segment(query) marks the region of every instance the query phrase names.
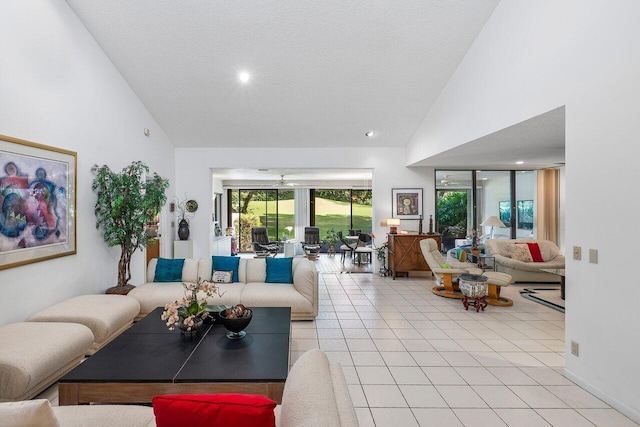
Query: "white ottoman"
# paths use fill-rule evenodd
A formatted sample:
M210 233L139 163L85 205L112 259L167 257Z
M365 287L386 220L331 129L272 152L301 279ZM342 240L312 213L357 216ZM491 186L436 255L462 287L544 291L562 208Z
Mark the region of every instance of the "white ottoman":
M499 272L485 271L483 275L488 278L488 304L496 306L512 306L513 302L511 299L499 296L502 286L508 286L512 281L512 276L508 274Z
M31 399L79 364L94 340L91 330L83 325L72 323L52 323L20 322L0 327L0 401L9 401Z
M125 330L130 327L134 319L140 311L140 305L136 299L125 295L113 295L100 294L96 295L83 295L66 300L54 305L35 314L28 319L29 322L54 322L79 323L91 329L95 340L86 355L93 354Z

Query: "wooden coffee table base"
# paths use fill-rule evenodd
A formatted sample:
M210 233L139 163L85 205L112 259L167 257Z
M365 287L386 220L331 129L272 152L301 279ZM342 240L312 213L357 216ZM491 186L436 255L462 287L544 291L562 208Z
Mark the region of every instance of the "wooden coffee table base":
M113 383L58 383L59 406L69 405L88 404L93 402L118 404L125 403L151 403L154 396L166 394L181 394L185 393L194 394L231 393L254 394L263 395L281 404L284 387L284 382L249 383L229 382L204 383L200 382L194 383Z

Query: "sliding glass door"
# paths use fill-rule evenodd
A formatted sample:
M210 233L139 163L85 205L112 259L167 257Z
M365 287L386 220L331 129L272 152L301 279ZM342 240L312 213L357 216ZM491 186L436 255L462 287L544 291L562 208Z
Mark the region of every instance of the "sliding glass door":
M436 230L442 234L442 250L445 251L459 244L471 242L463 240L471 238L474 228L481 242L489 238L536 238L537 171L495 171L473 170L467 171L445 170L437 170L435 175L436 199Z
M237 190L229 190L230 212L240 252L252 252L253 248L251 244L251 227L262 226L267 228L268 236L271 241L276 241L288 236L290 232L287 227L294 227L294 192L290 190L281 190L277 189L269 190L251 190L239 189Z
M319 228L321 237L324 238L328 230L332 229L337 232L341 231L347 236L350 229L355 229L360 230L364 233L369 233L372 229L372 190L330 189L321 189L311 191L311 224Z

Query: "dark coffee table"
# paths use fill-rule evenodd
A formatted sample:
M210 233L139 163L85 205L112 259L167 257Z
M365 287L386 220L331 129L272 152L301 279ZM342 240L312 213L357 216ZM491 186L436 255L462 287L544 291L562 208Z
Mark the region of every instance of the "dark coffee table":
M109 403L150 403L154 396L162 394L248 393L264 395L280 403L289 366L289 353L291 308L287 307L253 308L253 320L246 329L247 335L241 340L231 340L226 337L227 330L217 321L214 325L206 324L198 336L183 335L177 330L169 331L160 317L163 309L159 307L59 380L59 405L87 404L92 402Z

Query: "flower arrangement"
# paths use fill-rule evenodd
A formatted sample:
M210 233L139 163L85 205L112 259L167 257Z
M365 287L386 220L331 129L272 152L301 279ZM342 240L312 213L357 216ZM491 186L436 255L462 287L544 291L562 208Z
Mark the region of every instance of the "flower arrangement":
M376 251L376 255L378 260L382 260L385 259L389 246L388 242L385 241L381 246L376 246L375 243L375 236L372 232L368 234L371 236L373 244L372 245L373 247Z
M388 242L384 242L381 246L375 248L377 253L377 258L378 260L382 260L385 259L387 250L388 250L389 245Z
M218 288L214 283L198 278L197 282L182 282L185 289L183 298L175 301L166 305L161 317L170 330L174 330L176 324L182 323L186 328L187 333L194 330L194 326L198 317L203 319L209 316L206 311L207 303L206 298L215 295L222 296Z
M184 200L180 200L174 195L174 204L175 208L174 215L176 217L181 221L184 220L188 223L190 219L194 216L194 212L190 212L187 208L187 195L185 192L185 196Z

